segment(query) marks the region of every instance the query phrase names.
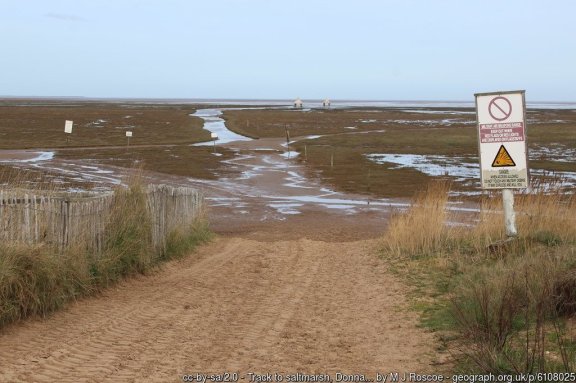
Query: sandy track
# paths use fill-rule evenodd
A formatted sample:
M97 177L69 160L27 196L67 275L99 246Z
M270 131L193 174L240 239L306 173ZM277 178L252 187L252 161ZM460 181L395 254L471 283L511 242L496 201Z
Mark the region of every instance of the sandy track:
M335 372L368 373L393 370L430 370L429 358L433 337L416 328L414 316L405 310L401 285L387 272L384 263L373 254L374 241L331 243L302 239L288 241L264 242L238 238L220 239L200 249L202 255L171 263L154 275L135 278L107 291L101 296L83 300L44 320L31 320L6 328L0 336L0 382L123 382L140 381L177 382L184 373L236 371L241 372Z

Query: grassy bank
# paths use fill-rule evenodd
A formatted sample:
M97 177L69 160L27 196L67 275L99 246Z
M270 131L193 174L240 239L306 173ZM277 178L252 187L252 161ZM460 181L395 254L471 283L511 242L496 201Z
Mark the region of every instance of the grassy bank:
M476 222L470 227L444 225L450 218L446 210L448 183L434 183L417 196L410 211L393 218L383 239L382 254L413 288L414 305L422 314L422 324L436 331L447 349L454 354L457 370L469 372L522 373L572 371L576 369L576 207L575 197L558 194L516 196L517 225L520 236L511 241L499 241L505 238L500 195L485 198Z
M150 232L151 219L146 206L146 195L142 186L135 184L129 188L116 190L109 219L106 225L107 236L101 254L95 254L80 244L63 250L47 244L29 245L4 243L0 244L0 326L33 315L45 315L63 306L68 302L77 298L95 293L125 277L136 274L145 274L167 260L187 255L199 244L209 240L211 235L204 219L200 218L192 225L170 233L165 250L160 252L154 250Z

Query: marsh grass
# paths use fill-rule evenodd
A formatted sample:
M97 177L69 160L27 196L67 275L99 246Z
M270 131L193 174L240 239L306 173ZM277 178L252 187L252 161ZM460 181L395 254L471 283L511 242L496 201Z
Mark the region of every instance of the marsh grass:
M61 104L56 102L51 105L43 101L25 106L19 100L14 103L0 103L0 126L4 134L0 143L2 149L91 147L96 146L126 146L125 131L132 131L134 135L130 145L151 144L185 144L210 140L210 133L203 129L203 120L191 115L196 109L188 105L152 105L132 103L119 103L77 102ZM74 120L73 133L67 137L64 131L64 120Z
M19 168L7 165L0 165L0 186L3 190L26 189L32 189L44 192L52 192L57 190L62 186L54 182L54 177L51 175L41 171L31 170L27 170L25 171Z
M154 262L151 242L151 218L146 207L146 196L143 186L137 183L131 183L127 189L120 188L116 190L105 230L106 238L102 254L93 255L92 274L98 285L106 285L117 280L122 277L134 273L145 273Z
M415 306L423 313L423 323L434 329L457 335L459 368L470 371L487 371L497 373L572 371L576 368L576 336L568 320L576 314L576 205L574 196L548 192L516 196L515 206L519 236L513 241L497 242L505 238L500 194L492 193L485 196L473 227L445 226L449 184L443 182L430 185L424 192L417 195L410 211L393 217L382 242L383 253L414 288Z
M472 109L432 108L406 110L406 108L362 108L344 109L335 108L305 111L270 109L226 110L223 115L228 127L235 132L252 137L285 137L285 128L289 129L291 138L322 134L321 138L300 140L292 145L292 149L301 153L297 160L306 166L312 176L320 178L323 182L340 191L365 194L381 197L411 197L426 186L434 177L412 168L397 166L393 164L376 164L364 155L377 153L431 155L437 156L460 157L471 163L476 163L478 154L477 133ZM528 118L532 121L528 129L530 148L553 147L572 149L576 147L576 115L570 110L538 110L528 109ZM531 169L574 172L574 161L556 161L553 156L537 155L530 158ZM476 191L477 185L458 181L458 177L451 177L454 181L453 189L460 191ZM330 166L331 153L334 153L334 167ZM458 112L472 112L472 114L458 114ZM448 126L443 121L453 120Z
M146 204L145 188L136 179L131 181L128 188L117 188L105 226L106 239L101 253L95 253L82 243L77 243L73 246L64 248L47 244L31 245L4 243L0 244L0 326L30 316L38 315L43 316L63 306L68 302L77 298L95 293L127 276L148 273L164 261L189 254L199 244L209 240L211 235L203 215L187 227L171 232L168 236L166 252L158 252L153 246L150 227L151 220Z
M446 247L450 232L443 226L447 216L446 205L448 200L449 182L435 182L429 184L425 190L417 194L408 214L397 213L390 221L383 244L386 251L398 256L409 254L413 256L425 255L433 251L441 251Z
M203 146L176 145L164 148L154 147L132 147L128 150L124 148L87 148L79 150L62 150L58 151L58 157L67 160L84 160L88 158L104 164L132 169L135 162L142 165L144 170L180 176L208 179L215 179L219 176L228 176L239 172L234 169L227 168L222 162L234 158L234 151L218 146L217 151L221 156L214 156L212 146Z
M212 239L213 235L209 228L207 219L201 217L193 224L171 232L168 236L166 243L166 249L161 254L161 259L164 260L178 259L190 253L200 243L204 243Z
M61 307L68 301L93 292L96 287L89 271L88 263L72 251L62 254L57 252L54 248L43 245L39 246L8 245L3 244L0 248L0 325L32 315L44 315Z

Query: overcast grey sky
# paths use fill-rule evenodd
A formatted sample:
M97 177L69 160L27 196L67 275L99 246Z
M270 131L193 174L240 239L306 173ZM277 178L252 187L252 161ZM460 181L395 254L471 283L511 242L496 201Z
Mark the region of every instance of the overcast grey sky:
M528 101L576 101L576 1L568 0L291 0L0 0L0 95L180 98L312 98L398 100L471 100L476 92L526 88Z

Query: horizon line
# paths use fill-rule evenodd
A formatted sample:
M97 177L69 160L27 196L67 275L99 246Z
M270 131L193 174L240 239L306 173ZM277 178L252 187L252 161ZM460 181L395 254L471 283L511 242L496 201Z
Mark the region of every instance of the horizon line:
M207 102L214 101L272 101L277 102L282 101L286 101L291 103L298 98L220 98L181 97L104 97L82 96L35 96L29 95L25 96L5 95L0 95L0 99L35 99L40 100L45 99L68 100L73 99L96 100L135 100L133 101L148 100L152 101L159 100L167 100L174 101L178 100L201 101ZM425 99L345 99L333 98L335 99L328 99L332 102L423 102L468 103L474 103L474 99L466 100ZM576 101L562 101L541 100L537 101L528 101L531 103L545 103L568 104L574 104ZM317 98L299 98L303 101L310 101L321 102L325 99Z

